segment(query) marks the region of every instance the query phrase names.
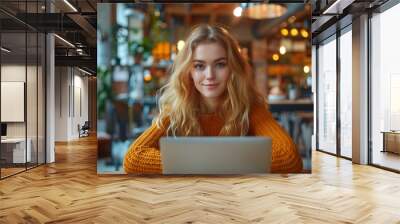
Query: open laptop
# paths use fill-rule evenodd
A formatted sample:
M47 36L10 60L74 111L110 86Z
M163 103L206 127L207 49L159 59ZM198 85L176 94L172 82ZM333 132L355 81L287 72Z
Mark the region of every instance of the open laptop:
M270 173L272 144L271 138L261 137L164 137L160 139L160 145L162 165L163 174L239 174L262 173Z

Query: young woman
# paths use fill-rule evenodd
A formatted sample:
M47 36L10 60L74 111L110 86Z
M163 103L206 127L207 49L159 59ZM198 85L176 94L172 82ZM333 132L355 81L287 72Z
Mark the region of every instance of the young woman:
M277 173L291 173L302 172L302 161L292 140L273 118L267 107L265 99L256 91L251 70L249 65L241 53L237 42L224 28L217 26L201 25L194 28L186 40L184 48L179 52L173 65L169 82L162 89L162 94L159 100L159 114L152 126L143 133L130 147L124 159L124 168L127 173L162 173L159 145L159 139L163 136L267 136L272 137L272 164L271 171Z

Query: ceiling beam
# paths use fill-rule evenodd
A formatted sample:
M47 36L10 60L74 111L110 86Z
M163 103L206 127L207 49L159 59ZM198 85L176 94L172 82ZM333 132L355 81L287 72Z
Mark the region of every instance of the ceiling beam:
M72 20L78 25L88 34L91 39L93 38L96 39L96 30L82 15L78 14L68 14L68 17Z
M86 67L94 71L96 71L97 61L96 63L96 58L89 56L55 56L55 66L73 66Z

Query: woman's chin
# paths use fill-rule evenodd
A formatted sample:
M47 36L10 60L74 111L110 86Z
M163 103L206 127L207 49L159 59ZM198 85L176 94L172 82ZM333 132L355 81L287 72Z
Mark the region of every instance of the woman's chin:
M207 98L217 98L221 95L220 91L204 91L200 94L204 97Z

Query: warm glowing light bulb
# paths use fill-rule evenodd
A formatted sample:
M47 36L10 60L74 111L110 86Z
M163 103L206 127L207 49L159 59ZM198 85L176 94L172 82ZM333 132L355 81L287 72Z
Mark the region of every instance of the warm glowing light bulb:
M280 54L284 55L286 52L286 48L283 46L282 45L279 49Z
M298 30L296 28L292 28L290 31L290 34L293 36L297 36L298 34Z
M307 38L309 37L309 34L307 30L303 29L300 31L302 37Z
M182 40L179 40L177 44L177 47L178 51L181 51L183 48L185 44L186 43Z
M275 54L272 55L272 59L275 61L278 61L279 59L279 55L275 53Z
M144 79L146 82L150 82L152 80L152 76L149 70L145 70Z
M281 28L281 33L283 36L287 36L289 33L288 29L287 28L283 28L282 30Z
M152 80L152 78L151 73L150 75L149 73L145 75L144 78L145 81L148 82Z
M242 13L243 9L240 7L236 7L233 11L234 16L239 17L243 14Z
M310 67L306 65L303 67L304 74L305 73L309 73L310 71Z

